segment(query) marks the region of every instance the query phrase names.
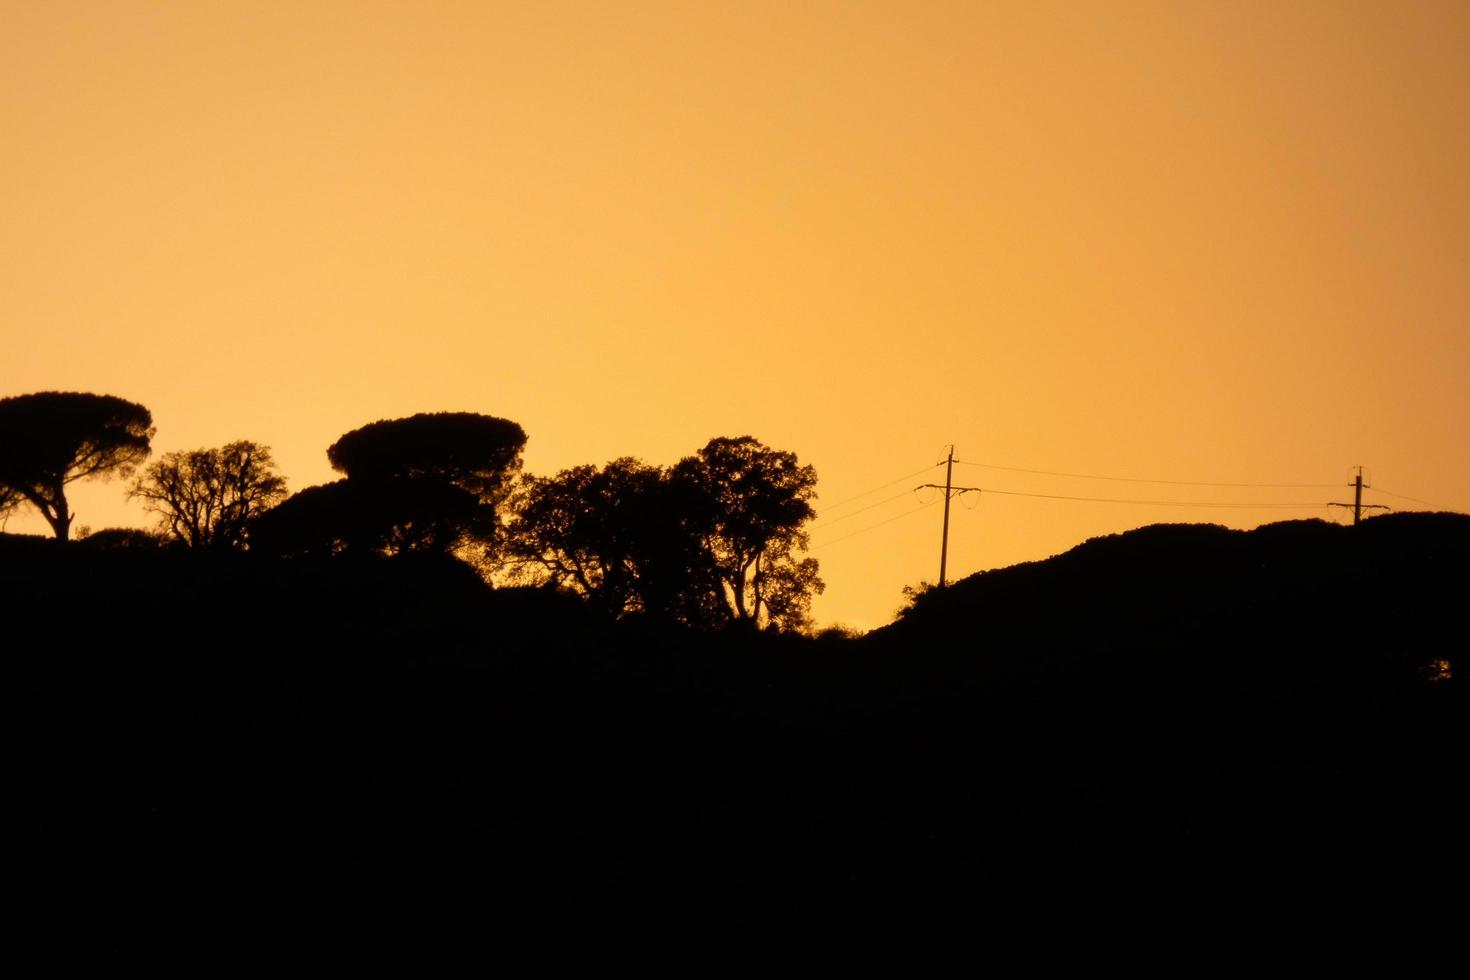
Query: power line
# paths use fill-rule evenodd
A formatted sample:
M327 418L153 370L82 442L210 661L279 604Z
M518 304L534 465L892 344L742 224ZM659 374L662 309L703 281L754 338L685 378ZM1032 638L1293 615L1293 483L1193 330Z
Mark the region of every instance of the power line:
M1315 510L1333 506L1325 503L1288 502L1276 503L1166 500L1049 494L985 488L955 488L947 481L944 498L947 505L953 491L976 492L1028 498L1148 506L1230 509L1289 510ZM952 459L952 463L1002 471L1082 479L1144 484L1225 488L1285 489L1317 488L1337 489L1340 483L1271 483L1158 480L1024 468ZM817 550L850 539L912 515L938 502L936 498L899 514L814 546L808 550ZM945 459L838 502L820 512L825 514L951 462ZM813 526L814 530L843 521L907 496L912 491L904 491ZM1364 485L1362 488L1443 510L1433 502ZM1358 502L1359 510L1371 507Z
M942 462L929 465L913 472L897 478L889 482L824 507L819 513L824 515L871 494L910 480L942 464Z
M914 491L907 490L897 494L883 499L838 517L815 524L810 529L814 530L849 519L876 508L908 496Z
M1340 484L1294 483L1254 483L1163 480L1110 476L1024 468L960 460L954 461L962 465L1012 472L1104 481L1183 486L1246 488L1298 489L1305 488L1338 488Z
M992 494L1059 500L1163 506L1219 508L1270 509L1320 509L1327 504L1311 503L1229 503L1217 502L1153 500L1091 497L1029 493L985 488L980 492Z
M911 516L938 502L937 498L926 503L921 503L912 509L839 537L813 546L806 550L811 551L818 550L862 534L898 520Z
M1409 496L1395 493L1378 487L1367 487L1365 484L1365 489L1371 489L1377 493L1385 494L1389 496L1413 502L1418 503L1444 511L1449 509L1432 502Z

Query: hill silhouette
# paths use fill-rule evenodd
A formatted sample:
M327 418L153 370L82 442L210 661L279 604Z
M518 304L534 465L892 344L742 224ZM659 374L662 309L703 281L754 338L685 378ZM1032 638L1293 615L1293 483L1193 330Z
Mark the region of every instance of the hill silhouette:
M1300 521L1243 532L1208 526L1157 526L1091 541L1053 559L980 574L921 596L899 621L866 637L812 639L746 631L702 634L633 617L612 623L555 591L487 588L470 569L442 555L315 560L99 546L0 535L0 586L7 600L7 710L22 732L15 784L34 872L26 881L35 908L61 912L77 938L123 958L189 942L409 944L451 935L676 941L834 937L851 944L1062 910L1201 909L1222 902L1289 919L1303 905L1368 917L1406 893L1429 905L1458 895L1466 867L1458 786L1465 730L1463 665L1470 517L1403 513L1348 527Z

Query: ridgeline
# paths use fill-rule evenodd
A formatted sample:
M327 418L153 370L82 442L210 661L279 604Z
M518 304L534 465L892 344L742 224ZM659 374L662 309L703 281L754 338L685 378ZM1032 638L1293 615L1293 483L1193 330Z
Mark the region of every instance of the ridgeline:
M1465 743L1466 597L1470 579L1470 516L1402 513L1344 527L1308 520L1243 532L1202 525L1156 526L1091 541L1052 559L976 575L918 599L894 624L861 638L699 633L640 620L604 621L575 599L543 589L491 589L453 559L278 559L0 536L8 712L19 724L17 798L34 916L79 944L124 957L196 943L411 945L436 936L569 938L830 936L851 944L1050 910L1192 909L1225 902L1287 917L1304 904L1367 916L1408 896L1427 906L1461 890L1466 861L1459 783Z

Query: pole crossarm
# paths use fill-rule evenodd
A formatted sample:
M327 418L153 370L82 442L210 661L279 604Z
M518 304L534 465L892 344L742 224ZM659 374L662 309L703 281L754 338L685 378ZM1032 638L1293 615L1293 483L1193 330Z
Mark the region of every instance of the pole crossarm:
M1353 509L1353 525L1360 524L1362 511L1376 509L1391 510L1392 508L1386 505L1362 504L1362 493L1364 489L1371 489L1363 480L1363 466L1356 466L1357 474L1353 486L1355 490L1355 498L1353 503L1329 502L1327 506L1336 506Z

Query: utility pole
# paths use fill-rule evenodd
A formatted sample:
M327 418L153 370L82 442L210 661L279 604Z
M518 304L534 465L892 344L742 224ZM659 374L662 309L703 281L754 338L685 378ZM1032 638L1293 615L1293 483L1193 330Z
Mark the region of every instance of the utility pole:
M940 569L938 583L940 588L944 588L946 583L947 546L952 488L952 472L954 456L954 446L950 444L946 462L946 479L944 503Z
M944 506L939 578L937 587L944 588L946 584L947 550L951 497L968 492L981 492L981 488L973 487L954 487L952 483L952 473L954 461L954 446L950 444L946 461L946 483L942 488L935 484L924 484L914 489L934 488L944 490Z
M1363 480L1363 466L1356 466L1357 473L1354 484L1355 498L1352 504L1333 502L1327 506L1351 507L1353 511L1353 523L1356 527L1360 522L1362 511L1366 509L1380 509L1385 510L1392 509L1384 505L1363 505L1362 500L1362 492L1365 487Z

